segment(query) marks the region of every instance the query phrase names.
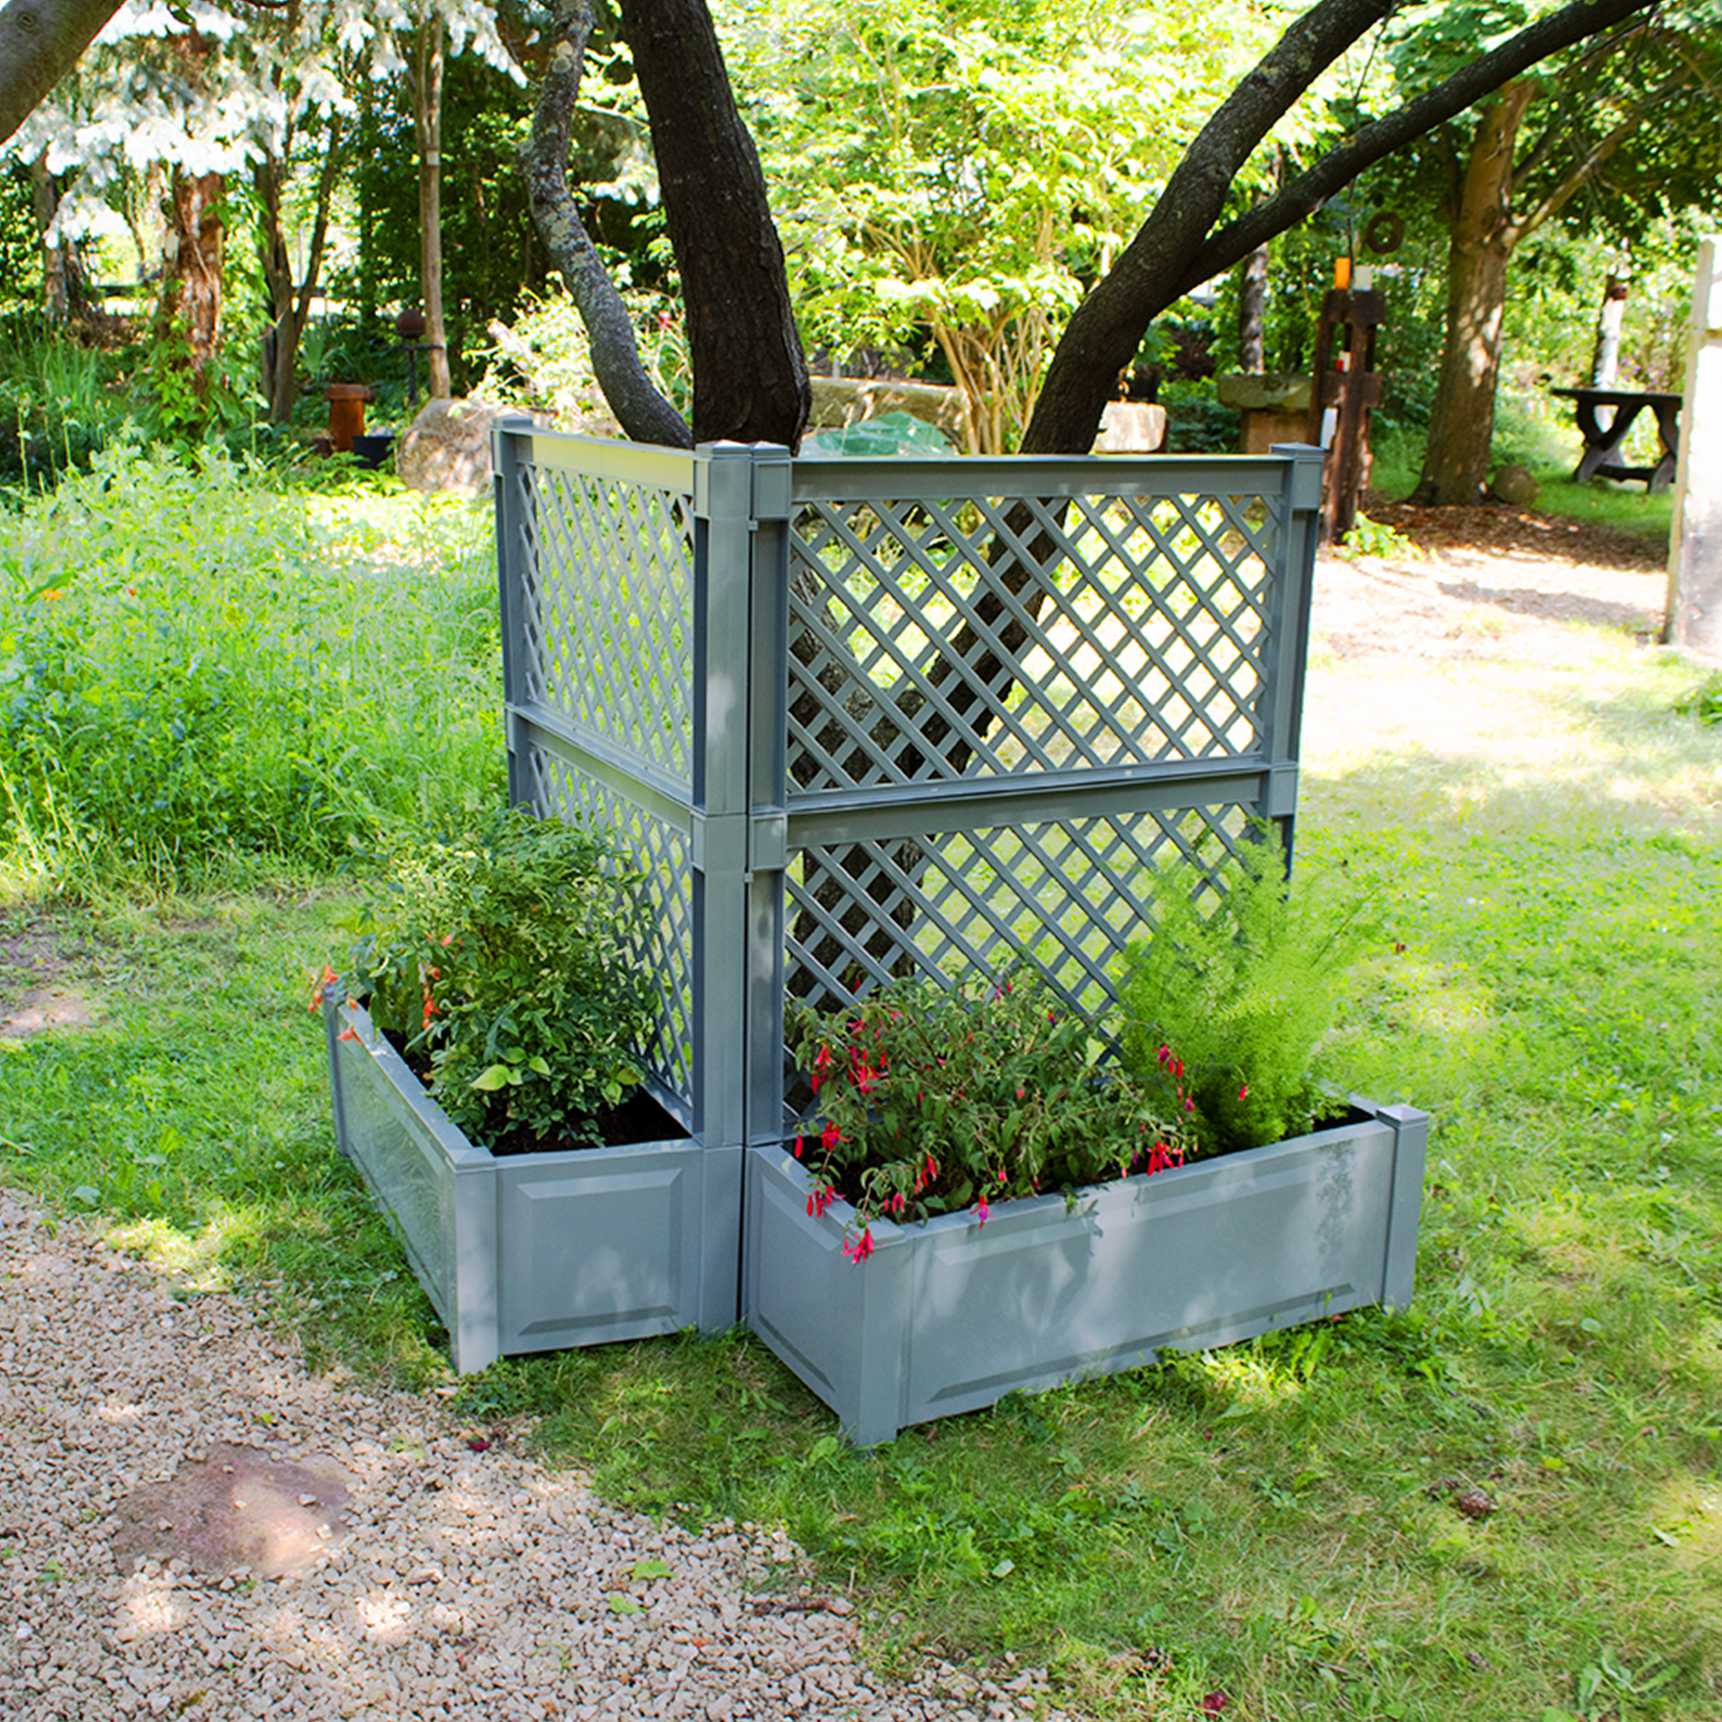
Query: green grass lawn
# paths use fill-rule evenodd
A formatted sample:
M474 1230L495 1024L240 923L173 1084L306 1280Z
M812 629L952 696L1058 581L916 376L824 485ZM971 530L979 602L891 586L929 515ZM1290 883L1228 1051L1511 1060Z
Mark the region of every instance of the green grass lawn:
M826 1411L751 1340L683 1338L503 1364L460 1385L451 1414L477 1427L507 1421L551 1462L585 1465L608 1495L652 1511L784 1524L863 1605L873 1652L889 1664L923 1651L1048 1663L1077 1716L1190 1719L1219 1692L1228 1718L1596 1719L1722 1715L1722 821L1717 794L1722 735L1671 709L1691 673L1617 634L1576 630L1572 661L1316 662L1300 865L1346 864L1387 889L1400 951L1384 962L1361 1025L1356 1085L1436 1113L1414 1310L1370 1314L1031 1398L912 1432L873 1454L845 1450ZM389 1234L331 1144L319 1022L305 1010L310 974L336 945L351 886L322 885L13 916L5 986L81 990L95 1025L0 1043L0 1175L164 1263L187 1289L237 1283L305 1337L313 1363L426 1387L448 1376L440 1332ZM1495 1511L1475 1520L1452 1504L1455 1486L1484 1490Z

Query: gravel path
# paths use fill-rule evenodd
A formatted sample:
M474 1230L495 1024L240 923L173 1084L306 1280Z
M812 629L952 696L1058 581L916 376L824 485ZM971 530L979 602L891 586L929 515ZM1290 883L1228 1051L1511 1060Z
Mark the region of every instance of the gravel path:
M602 1506L580 1481L496 1448L476 1452L424 1399L370 1395L308 1376L292 1349L264 1335L233 1296L175 1297L153 1273L0 1191L0 1712L10 1722L121 1717L458 1719L703 1718L766 1722L788 1717L957 1722L1033 1715L1038 1677L1023 1674L1000 1689L937 1666L914 1689L888 1685L857 1664L846 1603L806 1589L799 1553L782 1538L725 1526L695 1536ZM263 1472L300 1479L279 1510L303 1520L297 1574L274 1578L115 1550L174 1540L172 1488L245 1470L235 1447ZM345 1516L327 1508L347 1488Z

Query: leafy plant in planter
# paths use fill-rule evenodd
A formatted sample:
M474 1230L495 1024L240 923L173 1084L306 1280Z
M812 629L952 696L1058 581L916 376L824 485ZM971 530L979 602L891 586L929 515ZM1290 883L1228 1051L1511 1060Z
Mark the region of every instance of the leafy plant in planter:
M1356 990L1357 963L1382 937L1371 899L1360 893L1340 902L1330 881L1304 882L1291 893L1278 834L1266 828L1219 872L1218 890L1192 892L1179 869L1157 878L1151 888L1155 935L1130 946L1119 991L1125 1022L1122 1044L1123 1065L1142 1083L1156 1084L1188 1126L1200 1154L1231 1152L1284 1140L1346 1110L1346 1100L1333 1085L1334 1029L1342 1008Z
M416 1067L445 1111L471 1139L499 1151L601 1141L605 1112L619 1107L642 1080L638 1051L650 1034L657 1000L629 954L638 874L618 868L607 842L590 831L514 809L488 817L471 833L409 847L394 859L386 891L363 920L352 958L355 994Z
M822 1013L796 1005L789 1021L789 1044L814 1093L815 1114L796 1138L793 1150L816 1174L808 1211L821 1214L839 1196L855 1205L859 1230L847 1247L855 1261L872 1253L870 1222L881 1216L908 1222L968 1208L985 1225L993 1203L1050 1190L1073 1190L1137 1170L1154 1171L1183 1162L1183 1138L1130 1076L1097 1074L1088 1024L1037 979L1013 976L996 984L950 988L930 980L898 981L837 1011Z

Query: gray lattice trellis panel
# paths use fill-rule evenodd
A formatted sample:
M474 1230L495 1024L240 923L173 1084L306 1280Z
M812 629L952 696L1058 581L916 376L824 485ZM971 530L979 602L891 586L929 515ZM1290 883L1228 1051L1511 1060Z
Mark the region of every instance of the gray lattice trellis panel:
M1249 810L1234 805L1073 819L809 848L794 859L786 875L786 984L793 994L827 1006L911 971L957 979L981 975L995 978L1020 961L1037 968L1076 1008L1097 1017L1113 997L1117 959L1148 925L1145 900L1152 877L1170 863L1209 878L1247 836Z
M525 698L608 740L679 782L691 777L694 551L692 497L665 488L567 469L522 464L517 481L523 488L520 516L527 541L520 624L524 652L520 687Z
M789 635L788 772L792 793L1246 755L1263 748L1274 574L1284 561L1285 514L1278 497L1196 490L1186 494L1137 494L1123 488L1074 494L937 498L923 495L803 500L792 520Z
M691 862L686 834L551 754L534 750L531 763L532 803L536 811L582 824L608 836L630 867L643 875L639 889L641 913L634 960L657 983L662 1002L651 1045L643 1050L649 1071L663 1087L665 1102L687 1122L692 1103L694 1014L692 938L693 911Z

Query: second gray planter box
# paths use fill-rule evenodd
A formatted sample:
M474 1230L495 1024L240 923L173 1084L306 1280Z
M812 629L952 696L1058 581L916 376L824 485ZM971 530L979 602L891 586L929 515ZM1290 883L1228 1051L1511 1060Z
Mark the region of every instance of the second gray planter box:
M850 1438L863 1446L889 1440L905 1426L992 1404L1007 1393L1144 1365L1163 1350L1200 1350L1378 1302L1397 1308L1410 1300L1429 1117L1413 1108L1358 1103L1353 1119L1286 1142L1082 1191L1073 1207L1056 1195L1000 1203L984 1228L967 1212L908 1226L873 1222L874 1254L859 1265L842 1256L854 1210L837 1203L816 1219L806 1212L811 1183L801 1164L778 1146L753 1147L748 1156L747 1320L768 1346L837 1414Z
M710 1149L691 1139L497 1157L468 1141L360 1008L329 1001L326 1018L338 1140L399 1229L412 1268L450 1332L455 1367L461 1374L483 1368L500 1356L662 1334L688 1327L724 1329L736 1320L741 1149Z

